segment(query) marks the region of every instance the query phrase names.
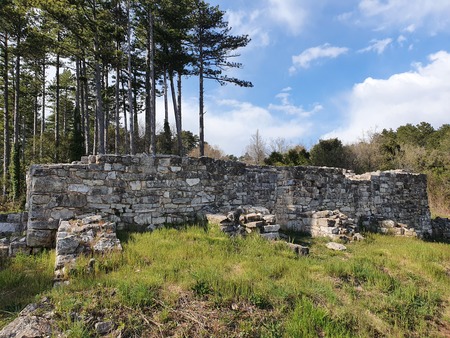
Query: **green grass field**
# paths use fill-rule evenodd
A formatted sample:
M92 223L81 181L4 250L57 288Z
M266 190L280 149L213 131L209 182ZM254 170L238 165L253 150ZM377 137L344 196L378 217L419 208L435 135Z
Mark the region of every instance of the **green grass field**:
M281 242L272 243L257 237L229 238L213 226L207 231L197 226L181 230L166 229L144 234L130 234L122 236L124 252L96 258L95 271L91 272L86 268L90 257L80 259L77 268L70 273L70 285L52 289L53 252L44 253L36 257L17 257L0 270L0 327L11 321L26 304L47 295L55 308L58 328L71 337L95 337L94 323L101 320L113 321L124 337L156 336L199 337L445 337L450 335L450 244L430 243L415 239L375 235L369 235L365 241L348 244L346 252L335 252L325 248L326 240L305 238L310 247L310 256L298 257Z

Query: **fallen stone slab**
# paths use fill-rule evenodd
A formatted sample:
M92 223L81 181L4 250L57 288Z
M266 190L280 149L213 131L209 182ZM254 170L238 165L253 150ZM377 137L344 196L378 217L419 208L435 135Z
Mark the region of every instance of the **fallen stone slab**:
M288 247L298 255L300 255L305 256L309 254L309 248L298 244L290 243L286 243Z
M326 247L332 250L339 251L346 251L347 249L348 248L344 245L339 243L334 242L330 242L326 244Z
M26 338L49 337L53 337L60 336L60 332L58 332L57 328L52 321L54 314L51 307L45 298L41 303L35 303L27 305L20 313L18 317L6 326L0 331L0 338Z
M269 225L263 226L263 230L265 233L278 232L280 230L281 226L277 224L273 224L275 225Z
M280 239L280 236L278 232L273 232L271 233L261 233L260 236L266 239L271 240L276 240Z
M365 237L359 233L357 233L353 236L353 240L356 241L360 241L365 240Z
M224 222L229 222L228 217L222 214L206 214L205 216L208 222L214 224L221 224Z

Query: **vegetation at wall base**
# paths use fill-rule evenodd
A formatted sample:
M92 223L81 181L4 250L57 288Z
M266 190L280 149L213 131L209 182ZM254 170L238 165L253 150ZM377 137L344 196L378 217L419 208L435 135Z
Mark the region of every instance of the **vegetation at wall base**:
M96 258L93 272L87 269L91 257L83 257L69 274L70 282L68 286L51 288L54 253L44 253L35 257L18 256L0 270L0 326L13 319L19 310L28 303L45 296L53 303L57 329L73 337L96 336L94 326L96 322L111 321L122 337L143 336L288 337L374 337L378 336L409 337L444 337L450 333L450 248L447 244L429 243L416 239L376 235L369 235L365 241L348 244L347 252L335 252L324 247L328 240L305 238L310 244L310 256L298 257L281 242L268 242L259 237L229 238L212 225L206 232L204 227L191 227L180 230L164 229L148 233L123 236L123 252ZM35 287L31 288L27 273L34 270ZM16 292L24 295L19 300L14 296Z

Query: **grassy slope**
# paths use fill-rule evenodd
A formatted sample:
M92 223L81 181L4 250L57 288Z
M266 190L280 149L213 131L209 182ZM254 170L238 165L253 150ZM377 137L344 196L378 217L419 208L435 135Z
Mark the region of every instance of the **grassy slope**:
M372 235L365 241L348 245L348 252L339 253L328 250L323 239L310 240L311 253L309 257L297 257L281 243L269 243L257 237L244 239L230 239L214 228L206 232L198 227L180 231L167 229L146 234L134 234L124 240L124 253L97 258L95 273L88 273L86 269L88 258L80 260L79 267L72 272L70 285L64 288L50 289L54 254L47 253L37 258L18 257L0 273L0 327L39 292L49 297L55 306L59 328L75 337L93 335L93 324L100 320L113 320L125 336L160 336L287 337L373 337L378 336L409 337L443 336L450 335L450 250L449 244L428 243L413 239Z

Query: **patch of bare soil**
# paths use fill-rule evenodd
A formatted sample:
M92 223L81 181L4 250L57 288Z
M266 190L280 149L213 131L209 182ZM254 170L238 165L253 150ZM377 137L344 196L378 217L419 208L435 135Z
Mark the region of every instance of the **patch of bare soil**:
M148 324L143 332L143 336L160 337L260 337L262 333L274 333L277 329L277 316L272 309L261 309L251 304L245 302L222 304L218 305L211 301L198 299L191 293L184 293L173 306L159 302L156 310L146 316Z

